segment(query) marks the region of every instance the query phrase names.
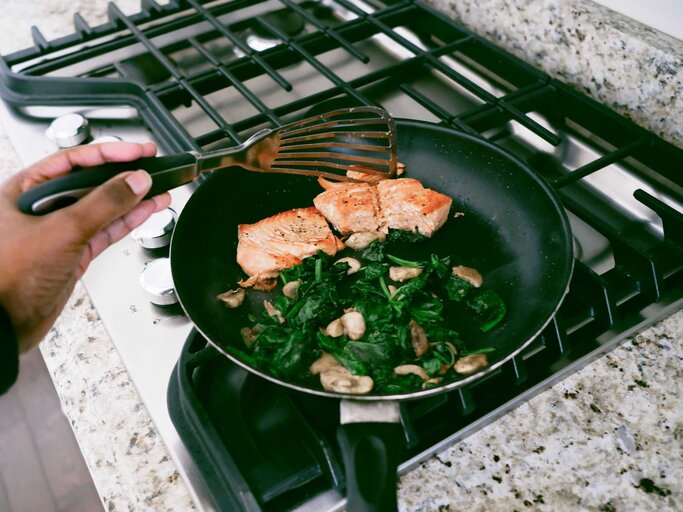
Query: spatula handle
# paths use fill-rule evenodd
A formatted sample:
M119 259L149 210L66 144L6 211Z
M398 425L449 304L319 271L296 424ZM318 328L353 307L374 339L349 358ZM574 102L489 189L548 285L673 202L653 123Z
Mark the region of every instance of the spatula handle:
M69 205L95 188L122 172L141 169L146 171L152 176L152 186L146 197L151 197L160 193L190 182L197 176L197 156L192 153L181 153L160 157L148 157L129 162L111 163L85 168L74 168L69 174L49 180L21 194L18 200L18 207L23 213L35 215L42 215Z

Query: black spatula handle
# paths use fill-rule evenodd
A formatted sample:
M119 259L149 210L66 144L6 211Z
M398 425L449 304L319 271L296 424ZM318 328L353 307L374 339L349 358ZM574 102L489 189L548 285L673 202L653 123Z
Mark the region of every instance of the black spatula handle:
M141 169L147 171L152 177L152 186L146 197L150 197L192 181L197 176L197 156L191 153L181 153L160 157L148 157L129 162L111 163L85 168L75 168L69 174L49 180L21 194L18 200L18 206L21 211L28 214L39 215L48 213L71 204L95 188L122 172Z

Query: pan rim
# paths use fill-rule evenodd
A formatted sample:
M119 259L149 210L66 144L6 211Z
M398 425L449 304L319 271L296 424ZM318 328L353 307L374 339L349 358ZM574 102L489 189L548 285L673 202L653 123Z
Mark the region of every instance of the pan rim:
M568 260L562 269L565 281L565 286L558 295L554 309L541 323L538 329L514 350L507 354L499 361L457 381L427 389L406 393L382 395L358 395L325 391L302 386L279 379L247 364L225 350L210 338L192 318L183 300L181 293L177 293L180 305L194 327L212 347L228 359L246 370L276 384L301 392L323 397L344 400L367 401L405 401L424 398L453 391L481 378L497 369L520 353L533 342L554 318L568 293L575 264L571 227L563 205L554 189L524 162L514 155L485 138L430 122L395 117L397 128L404 126L422 127L446 133L452 136L469 140L492 150L513 163L540 187L558 215L565 244L563 254ZM171 241L170 251L172 274L175 274L173 262L174 245L175 237L175 229ZM182 211L177 222L182 221Z

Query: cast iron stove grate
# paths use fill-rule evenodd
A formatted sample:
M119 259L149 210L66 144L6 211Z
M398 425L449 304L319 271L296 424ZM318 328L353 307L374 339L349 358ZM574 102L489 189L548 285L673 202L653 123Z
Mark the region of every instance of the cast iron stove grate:
M455 392L403 405L407 448L402 471L468 434L619 344L628 336L680 308L683 302L683 213L675 206L683 203L683 152L568 86L552 79L418 1L300 0L177 0L162 6L151 0L142 0L142 12L128 17L111 3L108 23L92 28L76 13L74 34L49 42L34 26L34 47L0 58L0 97L14 106L133 106L167 152L237 145L261 127L281 125L316 109L352 104L382 105L396 115L430 120L492 140L526 161L557 190L570 216L576 240L576 264L568 296L556 317L529 348L483 380ZM170 412L178 431L196 460L215 502L222 509L272 510L290 508L327 489L345 487L333 431L339 409L332 399L304 398L249 375L215 353L197 333L190 334L169 387ZM593 183L617 167L638 182L628 197L616 200ZM570 158L577 148L589 149L588 157ZM378 47L392 58L378 60ZM355 62L352 74L342 63ZM599 240L599 255L590 247Z

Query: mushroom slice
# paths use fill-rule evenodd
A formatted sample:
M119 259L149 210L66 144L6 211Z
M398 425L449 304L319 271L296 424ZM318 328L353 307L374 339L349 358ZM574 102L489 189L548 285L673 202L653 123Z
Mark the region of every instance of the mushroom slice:
M344 368L330 353L323 352L321 356L315 361L311 365L309 369L311 374L315 375L326 372L334 368Z
M268 315L277 319L280 324L284 323L285 319L281 312L276 308L268 300L264 300L263 304Z
M488 363L486 354L471 354L473 355L468 355L461 358L456 361L453 367L458 374L465 375L471 374L487 366Z
M320 374L320 380L324 390L350 394L367 394L373 389L374 383L371 377L367 376L358 376L352 375L345 367L341 367L331 369L325 372Z
M407 375L412 374L416 375L425 381L429 380L430 378L426 372L423 367L417 365L409 364L404 365L400 365L394 368L394 373L398 375Z
M459 277L473 286L477 288L481 287L483 283L483 278L477 270L473 268L462 266L454 266L452 269L452 275Z
M362 314L356 311L350 311L341 316L341 321L344 333L350 340L356 341L360 339L364 336L366 328L365 322Z
M423 269L418 267L414 267L392 266L389 270L389 276L392 281L399 282L403 282L414 278L420 275L423 271Z
M384 234L380 232L359 232L351 234L348 238L344 243L348 247L355 250L359 250L364 249L370 245L374 240L378 239L383 240L384 238Z
M331 337L336 338L342 335L344 331L341 317L336 319L329 323L325 329L322 330L324 334Z
M427 389L436 385L440 384L443 379L442 377L435 377L427 380L423 382L422 387L422 389Z
M298 289L301 284L301 280L296 280L288 282L284 285L282 291L285 296L291 299L296 299L298 294Z
M425 331L415 320L411 320L409 324L411 336L411 343L417 357L421 357L427 352L429 348L429 343Z
M395 295L398 289L396 286L392 285L388 285L388 289L391 296Z
M240 330L240 333L245 344L248 347L252 345L254 341L256 334L253 329L248 327L245 327Z
M235 308L239 306L243 303L246 293L243 288L236 289L230 290L218 295L217 298L225 303L229 308Z
M350 257L341 258L334 263L335 265L339 263L347 263L350 267L347 272L348 276L349 275L353 274L359 271L361 267L361 263L358 259Z

